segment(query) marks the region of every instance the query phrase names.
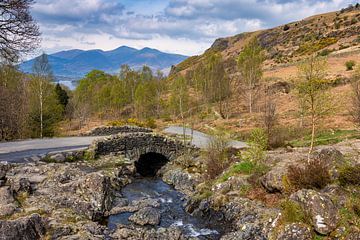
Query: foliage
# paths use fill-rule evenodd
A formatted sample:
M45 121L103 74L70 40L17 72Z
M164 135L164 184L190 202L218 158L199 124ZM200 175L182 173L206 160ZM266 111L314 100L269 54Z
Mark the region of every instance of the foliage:
M312 40L305 42L302 44L301 44L299 48L296 52L300 54L311 54L316 52L324 48L336 43L338 40L335 38L331 38L331 37L329 38L323 38L319 40Z
M214 179L226 169L229 165L228 150L228 146L229 140L226 134L220 132L214 134L209 142L206 150L204 154L205 162L206 174L209 180L210 179Z
M353 70L353 68L356 64L357 63L353 60L350 60L345 63L346 69L348 71Z
M65 111L65 109L69 101L69 97L66 90L65 90L61 87L59 83L57 83L55 87L55 91L57 96L58 101L63 107Z
M306 213L304 212L299 204L293 201L289 200L286 200L281 203L282 213L282 220L286 223L306 222L307 216L306 218Z
M26 128L27 103L27 94L26 83L24 75L18 71L15 67L4 65L0 67L0 141L6 140L10 140L18 138L27 137L24 135Z
M264 130L259 128L255 128L257 129L252 130L249 141L248 142L249 148L245 150L245 151L241 153L241 158L245 160L246 161L254 162L256 164L262 163L265 159L266 155L266 151L268 143L268 138Z
M314 142L316 128L322 118L327 114L329 114L332 108L331 99L326 90L328 87L326 83L325 78L327 66L327 60L319 57L311 56L303 62L298 66L298 80L296 83L297 94L299 102L301 115L309 115L311 119L312 132L311 145L310 143L309 155L312 151Z
M250 41L240 53L237 59L238 68L242 78L241 91L248 101L249 108L249 112L252 113L253 104L256 98L255 92L254 90L261 79L263 74L262 67L265 57L262 47L259 44L256 38L250 40Z
M326 162L321 160L314 160L310 161L307 161L304 166L295 166L293 165L289 166L287 175L290 183L292 187L296 190L303 189L303 188L308 189L318 189L318 190L323 188L331 182L331 177L329 172L329 168Z
M353 166L348 166L344 167L339 171L339 175L338 179L341 185L360 185L360 164Z

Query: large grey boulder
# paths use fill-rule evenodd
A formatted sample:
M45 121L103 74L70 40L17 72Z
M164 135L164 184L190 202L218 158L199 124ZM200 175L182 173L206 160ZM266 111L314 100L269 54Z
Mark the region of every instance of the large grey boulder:
M311 223L315 231L321 234L327 235L331 232L336 229L339 218L338 210L328 195L314 191L315 190L308 190L304 189L298 191L290 196L290 199L299 203L304 211L309 215Z
M0 221L0 239L9 240L32 240L41 239L45 234L46 230L45 221L41 216L37 214L33 214L33 215L26 217L10 221Z
M148 225L153 225L155 226L159 224L160 222L161 214L160 216L160 211L154 208L150 207L146 207L141 209L129 217L129 220L139 225L143 225L141 226Z

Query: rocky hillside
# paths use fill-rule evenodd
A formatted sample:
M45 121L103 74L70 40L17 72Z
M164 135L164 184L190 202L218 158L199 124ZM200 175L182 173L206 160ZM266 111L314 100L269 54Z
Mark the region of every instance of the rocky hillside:
M202 55L192 57L174 67L172 73L187 71L203 60L207 53L213 51L220 51L227 63L228 71L232 73L236 72L236 64L235 59L249 40L254 37L257 37L261 45L266 51L267 59L265 63L266 69L287 65L295 62L310 54L316 53L320 55L332 55L345 52L360 52L360 5L358 4L352 7L349 7L340 11L317 15L295 22L290 23L270 29L243 33L230 37L217 39L210 48Z

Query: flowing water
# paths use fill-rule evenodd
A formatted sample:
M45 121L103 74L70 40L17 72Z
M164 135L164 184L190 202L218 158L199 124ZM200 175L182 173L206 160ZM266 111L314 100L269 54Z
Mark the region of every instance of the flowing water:
M176 226L180 227L185 235L191 237L198 237L201 239L219 239L219 230L214 229L210 222L206 222L206 220L197 218L192 216L184 210L184 203L185 205L184 195L174 189L159 178L140 178L135 180L130 184L129 184L122 189L122 196L128 199L129 203L135 200L144 199L144 198L157 199L160 204L161 219L159 227L165 227ZM115 229L118 224L128 225L132 223L128 219L133 213L121 213L110 217L108 221L108 225L110 229Z

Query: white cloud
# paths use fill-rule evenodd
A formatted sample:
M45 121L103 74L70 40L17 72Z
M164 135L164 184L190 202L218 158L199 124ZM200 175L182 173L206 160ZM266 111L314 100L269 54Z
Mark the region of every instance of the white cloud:
M107 50L126 45L139 48L150 47L165 51L191 55L200 53L210 46L216 38L234 35L246 31L250 31L274 26L296 20L315 14L339 9L348 5L349 1L341 0L217 0L169 0L166 5L164 1L134 0L109 1L105 0L38 0L33 10L35 17L39 21L43 35L43 48L51 52L71 48L91 49L96 48ZM153 5L144 10L151 2ZM131 14L122 14L127 12L131 10Z

